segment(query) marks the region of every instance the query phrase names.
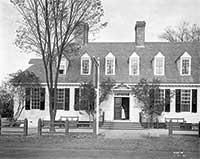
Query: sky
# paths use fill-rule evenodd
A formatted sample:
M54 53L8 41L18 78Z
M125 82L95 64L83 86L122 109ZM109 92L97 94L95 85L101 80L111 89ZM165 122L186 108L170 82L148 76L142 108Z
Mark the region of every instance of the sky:
M198 24L200 27L200 0L102 0L102 4L104 7L104 16L102 20L108 22L108 26L97 34L94 41L99 42L134 42L135 36L134 28L136 21L146 21L146 32L145 38L147 42L154 41L160 41L159 36L164 30L168 26L175 26L179 24L183 21L186 21L192 24ZM0 83L7 80L8 74L13 73L20 69L25 70L29 66L28 63L30 59L35 57L35 54L30 54L24 53L14 45L14 41L16 37L16 29L18 28L20 21L19 15L16 10L12 5L9 0L0 0Z

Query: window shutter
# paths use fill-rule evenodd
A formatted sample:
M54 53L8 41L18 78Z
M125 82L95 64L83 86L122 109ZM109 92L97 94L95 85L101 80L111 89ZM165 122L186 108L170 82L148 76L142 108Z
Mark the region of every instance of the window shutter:
M150 101L150 106L153 107L154 107L154 89L150 89L149 93Z
M170 89L165 89L165 112L170 112Z
M69 106L70 98L69 100L70 93L70 89L69 88L65 88L65 110L69 110Z
M40 93L41 96L40 101L40 110L45 110L45 88L41 88L41 93L40 91L41 95Z
M198 90L194 89L192 91L192 112L195 113L197 112L197 91Z
M79 107L78 108L79 100L79 88L75 88L75 95L74 100L75 98L74 105L74 110L80 110L78 109Z
M25 110L30 110L30 98L31 88L26 88L25 91L25 96L26 94L25 99Z
M176 112L180 112L181 104L181 90L180 89L176 89Z

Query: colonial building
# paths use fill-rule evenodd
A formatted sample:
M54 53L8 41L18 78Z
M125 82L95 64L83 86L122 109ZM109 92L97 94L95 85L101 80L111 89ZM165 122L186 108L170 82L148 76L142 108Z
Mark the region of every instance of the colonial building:
M121 118L125 118L127 122L139 122L139 113L141 112L140 103L131 92L131 87L139 82L141 77L151 81L154 77L160 80L161 97L162 96L169 99L173 91L174 94L172 98L165 103L165 107L163 112L159 119L162 123L166 117L170 118L171 117L184 118L187 123L195 123L200 121L200 43L179 43L157 42L145 42L145 27L146 23L143 21L137 21L135 27L135 42L118 42L114 43L104 42L88 42L88 27L85 27L82 38L83 47L82 48L79 56L74 57L69 61L65 58L61 61L58 89L57 101L58 107L56 119L58 119L62 116L80 116L79 120L88 120L87 115L80 114L74 107L79 98L79 87L80 83L92 80L93 72L93 64L92 57L95 56L100 58L100 81L109 77L117 82L107 100L101 103L100 108L101 112L105 112L105 121L125 121ZM32 65L26 70L33 72L39 77L42 82L43 88L26 88L26 94L30 94L30 98L25 100L25 108L21 113L20 118L28 118L30 125L37 125L38 118L45 119L49 119L48 94L47 87L45 83L45 75L42 60L40 59L31 59L29 63ZM160 102L155 100L154 102Z

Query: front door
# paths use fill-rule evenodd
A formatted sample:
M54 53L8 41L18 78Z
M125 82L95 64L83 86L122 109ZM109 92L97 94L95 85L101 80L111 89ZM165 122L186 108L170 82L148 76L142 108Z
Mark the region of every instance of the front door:
M121 114L122 99L121 97L115 97L114 100L114 120L121 120L121 116L122 112Z

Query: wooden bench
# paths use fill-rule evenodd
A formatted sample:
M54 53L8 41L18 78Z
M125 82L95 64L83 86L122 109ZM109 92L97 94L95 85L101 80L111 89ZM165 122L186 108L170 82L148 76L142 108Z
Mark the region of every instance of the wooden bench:
M79 118L78 116L61 116L59 120L62 121L66 122L64 121L68 120L69 122L69 127L77 127L78 126Z
M173 128L178 129L180 129L182 125L184 125L186 122L184 118L165 118L166 127L168 128L169 127L169 123L171 120L173 124Z

